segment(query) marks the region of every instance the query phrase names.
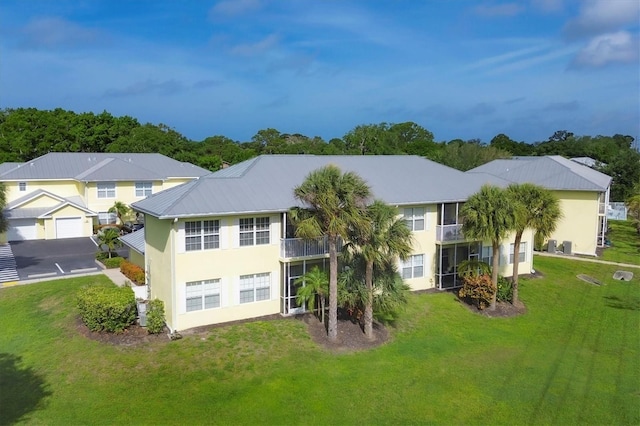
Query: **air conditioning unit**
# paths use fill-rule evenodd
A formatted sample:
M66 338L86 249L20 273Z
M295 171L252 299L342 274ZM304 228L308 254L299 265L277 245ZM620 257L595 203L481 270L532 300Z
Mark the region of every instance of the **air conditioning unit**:
M572 253L572 245L571 241L563 241L563 253L567 255L571 255Z
M557 245L556 240L549 240L548 243L547 248L547 252L550 253L554 253L555 255Z

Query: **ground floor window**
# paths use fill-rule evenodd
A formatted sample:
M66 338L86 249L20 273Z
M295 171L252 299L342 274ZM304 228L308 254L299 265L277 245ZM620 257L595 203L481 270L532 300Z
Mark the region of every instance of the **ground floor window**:
M98 220L100 225L111 224L115 224L117 220L117 216L115 212L99 212L98 215Z
M195 281L186 283L186 310L189 312L220 307L220 279L210 279L212 280Z
M519 246L518 257L518 263L524 262L526 259L526 247L527 243L525 242L521 242ZM514 263L515 255L514 250L515 246L512 242L512 244L510 244L510 252L509 263L512 264Z
M402 278L405 279L418 278L424 276L424 255L420 254L418 255L414 255L409 257L406 261L402 262L401 268L402 274Z
M240 276L240 303L247 303L265 300L269 300L271 292L270 290L271 286L270 277L270 273L262 273L258 274L244 275Z

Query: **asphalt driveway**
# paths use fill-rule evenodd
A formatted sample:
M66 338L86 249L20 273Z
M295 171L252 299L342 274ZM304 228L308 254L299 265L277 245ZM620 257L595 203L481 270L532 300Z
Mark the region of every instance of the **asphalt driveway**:
M16 267L20 280L26 280L57 276L61 277L71 275L99 271L95 259L95 254L99 250L92 238L84 237L76 238L52 240L42 240L18 241L10 243L16 263Z

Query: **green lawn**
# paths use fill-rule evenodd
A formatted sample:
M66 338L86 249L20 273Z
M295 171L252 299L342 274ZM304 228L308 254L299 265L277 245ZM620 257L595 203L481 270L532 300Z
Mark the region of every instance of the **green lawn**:
M640 235L637 233L635 225L629 220L624 221L618 220L612 220L608 222L610 230L608 236L612 246L604 249L601 259L616 262L640 265Z
M314 345L301 322L289 319L223 327L172 342L134 347L115 347L85 339L76 333L73 295L81 285L106 279L101 276L61 280L0 290L0 424L21 420L35 424L357 424L607 424L640 424L640 284L636 277L631 283L611 280L615 267L556 258L536 257L536 268L546 277L521 281L521 295L529 313L514 319L491 319L471 313L447 293L412 295L408 309L397 322L392 342L372 351L339 355L330 354ZM601 287L574 278L581 272L604 282Z

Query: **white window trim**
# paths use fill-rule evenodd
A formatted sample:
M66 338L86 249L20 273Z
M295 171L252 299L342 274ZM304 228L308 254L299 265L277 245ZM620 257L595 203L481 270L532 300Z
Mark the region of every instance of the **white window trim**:
M238 297L238 304L245 304L262 302L271 300L273 295L271 273L268 272L262 273L243 275L240 276L238 282L238 289L237 293ZM268 297L258 300L257 301L258 290L263 290L268 288ZM252 300L248 300L242 301L242 293L252 291ZM265 283L256 279L266 278L266 286ZM250 283L251 287L248 287ZM263 284L259 286L258 284Z
M27 182L19 182L18 184L19 192L26 192L27 190Z
M406 261L402 261L400 267L401 271L401 275L403 279L408 279L421 278L425 276L425 254L416 254L409 257ZM412 276L405 277L405 269L410 270ZM422 272L418 275L416 272L416 268L422 268Z
M427 230L427 215L427 211L425 207L409 207L403 209L403 217L409 228L412 232L421 232ZM416 222L422 220L422 229L416 229ZM423 214L416 214L415 210L421 210Z
M116 183L114 182L99 182L96 184L97 192L97 198L100 199L113 199L117 197L116 187L117 187ZM113 190L113 196L109 196L111 190L112 192ZM101 186L109 186L105 188L101 188ZM104 192L104 196L101 196L101 192Z
M260 245L269 245L272 239L271 237L272 233L271 226L272 221L270 216L261 216L260 217L242 218L238 219L238 247L246 247ZM258 243L258 233L263 233L266 232L268 237L268 241ZM257 221L260 219L264 219L268 222L265 229L258 229ZM252 238L251 244L243 243L242 235L248 235L251 234ZM251 220L251 229L242 230L242 221L248 221Z
M153 182L143 181L141 182L135 182L134 187L134 194L136 198L145 198L153 194ZM141 194L139 196L139 192L140 190Z
M525 242L520 242L519 252L518 253L519 263L526 262L527 257L526 256L527 244L526 240ZM509 265L514 263L514 243L510 243L509 261Z
M221 246L221 225L220 220L216 219L205 219L207 220L191 221L185 221L184 226L184 245L183 243L184 251L187 252L209 250L218 250ZM213 247L205 248L205 237L210 236L215 236L218 235L218 243L217 247ZM187 223L199 223L199 234L188 234L187 229ZM189 249L187 247L187 242L189 238L199 238L199 248ZM217 222L217 232L205 233L205 229L204 222L214 222L214 230Z
M211 279L207 280L204 280L188 282L185 283L184 299L184 312L188 313L218 309L223 306L223 298L221 280L219 279ZM218 304L219 305L207 308L205 305L207 296L218 296ZM194 300L200 297L200 308L189 310L188 301L190 298ZM208 292L204 290L206 285L211 285L212 287ZM190 285L193 288L190 295L189 290Z

